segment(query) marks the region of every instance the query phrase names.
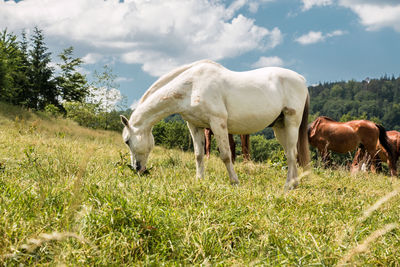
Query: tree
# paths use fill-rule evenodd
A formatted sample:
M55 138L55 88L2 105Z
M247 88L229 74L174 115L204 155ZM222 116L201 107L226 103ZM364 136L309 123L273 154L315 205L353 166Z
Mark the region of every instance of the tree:
M83 62L81 58L72 58L73 50L72 46L66 49L58 56L62 60L62 64L57 64L61 70L60 76L56 77L56 84L61 97L63 101L83 102L89 93L89 87L87 83L86 77L80 73L76 70Z
M20 50L16 35L7 32L7 30L0 33L0 100L14 104L19 104L19 98L21 94L21 87L17 83L19 75L20 77L21 68L23 65L23 55Z
M54 68L49 65L51 61L51 53L46 51L49 49L45 46L44 37L41 30L35 27L34 34L31 39L33 47L29 52L29 63L30 67L28 73L31 86L26 92L27 94L27 101L26 106L37 109L43 109L48 104L52 104L59 107L60 105L59 100L59 93L57 90L56 84L53 78Z
M92 87L91 97L91 102L97 104L100 112L103 113L104 119L104 129L109 129L113 116L111 116L111 112L117 108L117 104L124 98L118 89L119 85L115 82L116 76L113 72L112 68L107 65L103 66L103 72L99 73L96 70L94 74L95 80Z
M31 86L29 79L28 73L30 66L28 58L28 46L29 46L25 31L23 31L21 35L22 39L19 43L20 58L19 71L15 73L15 84L16 88L19 88L19 92L20 92L15 100L15 103L21 105L25 105L27 101L28 92L27 94L27 92Z

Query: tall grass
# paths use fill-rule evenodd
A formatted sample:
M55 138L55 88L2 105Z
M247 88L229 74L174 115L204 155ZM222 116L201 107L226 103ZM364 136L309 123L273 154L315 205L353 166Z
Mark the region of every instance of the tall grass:
M156 147L149 159L150 174L137 175L127 167L128 153L119 133L88 130L66 120L49 118L0 103L0 265L11 266L20 264L27 265L177 265L323 265L368 265L399 266L400 242L398 225L400 202L397 192L400 182L387 176L362 173L352 177L345 169L334 170L315 168L311 174L303 177L299 189L289 192L283 190L286 170L279 165L238 162L235 167L241 182L239 187L230 186L225 167L219 159L213 156L206 163L206 179L199 181L195 179L194 154Z

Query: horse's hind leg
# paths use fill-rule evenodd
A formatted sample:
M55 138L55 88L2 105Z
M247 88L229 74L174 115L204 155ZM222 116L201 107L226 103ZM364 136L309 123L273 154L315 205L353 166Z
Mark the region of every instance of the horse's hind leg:
M250 145L250 136L248 135L240 135L241 138L242 150L243 157L245 161L250 161L250 151L249 153Z
M204 177L204 142L205 138L204 134L204 130L203 128L199 128L194 126L188 122L188 127L192 136L196 161L196 177L200 179Z
M211 136L212 134L211 129L207 128L204 130L205 138L205 147L204 147L206 156L209 160L210 155L211 143Z
M236 147L234 139L232 134L228 134L229 143L231 152L231 158L233 163L235 162L236 158L236 154L235 147Z
M288 164L288 168L287 179L285 185L285 189L288 190L295 189L298 185L299 181L298 180L297 168L296 164L297 152L298 130L299 131L298 127L291 125L291 120L288 120L285 118L284 126L278 125L273 128L275 135L281 145L283 146L287 160Z
M226 120L219 118L214 118L210 121L210 125L216 139L219 148L220 154L220 156L226 167L229 175L230 180L232 184L238 184L239 182L236 174L234 170L232 161L231 157L231 153L228 135L227 124Z

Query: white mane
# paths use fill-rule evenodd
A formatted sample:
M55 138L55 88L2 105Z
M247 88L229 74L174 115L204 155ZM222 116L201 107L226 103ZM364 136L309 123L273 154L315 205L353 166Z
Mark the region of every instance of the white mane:
M157 81L153 83L150 87L145 93L140 100L139 103L143 103L146 99L160 88L162 87L174 79L185 71L196 65L200 64L205 63L213 64L221 67L223 66L213 61L206 59L205 60L201 60L194 62L190 64L184 65L175 69L168 73L160 77Z

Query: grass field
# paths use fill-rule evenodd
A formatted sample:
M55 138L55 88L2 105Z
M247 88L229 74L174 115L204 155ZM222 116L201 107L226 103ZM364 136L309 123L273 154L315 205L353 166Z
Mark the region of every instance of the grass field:
M206 161L206 179L199 181L195 179L194 154L156 147L149 159L150 174L140 176L127 168L128 152L119 133L91 130L79 127L70 121L52 118L22 110L16 107L0 104L0 266L30 265L102 266L107 265L204 265L330 266L341 265L356 266L400 266L400 238L399 221L400 215L399 179L364 172L352 177L348 171L314 168L310 175L304 176L298 189L284 193L283 188L286 172L282 167L240 162L235 165L241 184L231 187L225 168L215 155Z

